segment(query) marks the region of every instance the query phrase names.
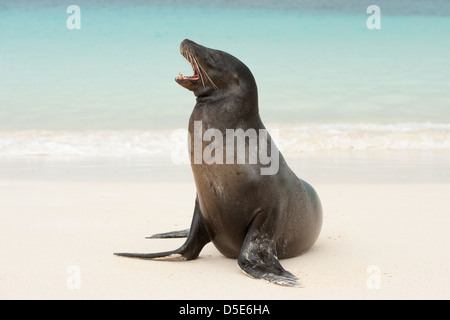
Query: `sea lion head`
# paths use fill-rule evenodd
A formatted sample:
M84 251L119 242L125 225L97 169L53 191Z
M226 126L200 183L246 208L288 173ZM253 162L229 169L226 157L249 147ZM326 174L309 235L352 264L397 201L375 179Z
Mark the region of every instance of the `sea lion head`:
M184 76L180 73L175 79L178 84L193 92L196 97L219 97L225 94L228 96L232 95L257 97L257 92L256 83L252 74L246 65L232 55L222 51L208 48L187 39L180 43L180 52L192 66L194 72L194 76Z

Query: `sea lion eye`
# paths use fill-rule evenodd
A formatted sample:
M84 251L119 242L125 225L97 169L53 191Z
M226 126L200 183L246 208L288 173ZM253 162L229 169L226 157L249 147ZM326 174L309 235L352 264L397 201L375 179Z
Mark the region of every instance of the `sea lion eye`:
M213 54L210 54L210 57L214 62L215 63L217 64L217 60L214 58Z

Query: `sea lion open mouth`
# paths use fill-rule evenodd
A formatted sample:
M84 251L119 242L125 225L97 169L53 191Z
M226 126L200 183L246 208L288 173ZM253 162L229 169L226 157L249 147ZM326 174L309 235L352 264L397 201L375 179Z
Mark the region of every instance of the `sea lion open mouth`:
M183 76L180 72L178 75L175 79L177 82L185 80L196 81L200 79L199 71L199 63L195 56L191 50L187 50L183 47L180 47L180 52L191 65L193 69L194 73L194 75L190 76Z
M180 45L180 53L190 64L195 74L191 76L183 76L180 72L175 79L176 82L189 90L193 91L196 96L204 96L209 94L213 91L218 91L218 87L212 78L222 77L223 73L216 68L214 59L212 56L216 50L213 50L197 44L195 42L188 40L184 40Z
M192 66L194 70L194 75L192 76L183 76L180 72L178 75L176 79L176 81L183 80L199 80L200 77L197 69L194 65Z

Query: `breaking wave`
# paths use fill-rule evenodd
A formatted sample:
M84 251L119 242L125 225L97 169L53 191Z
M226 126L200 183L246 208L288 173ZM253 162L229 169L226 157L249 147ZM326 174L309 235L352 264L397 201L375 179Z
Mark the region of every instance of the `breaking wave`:
M450 149L450 124L418 123L384 124L356 123L358 124L312 124L288 127L268 126L282 153L291 154L310 151L330 151L334 150L347 151L358 150L362 151L377 150L437 150ZM77 131L8 131L0 132L0 157L23 156L164 156L172 153L176 150L186 149L187 141L187 132L184 128L172 131Z

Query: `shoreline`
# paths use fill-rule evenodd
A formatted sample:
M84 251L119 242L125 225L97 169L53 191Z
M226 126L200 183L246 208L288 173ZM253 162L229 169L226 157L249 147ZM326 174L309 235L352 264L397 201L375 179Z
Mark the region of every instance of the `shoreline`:
M314 183L410 183L450 183L450 167L447 162L450 157L450 150L384 150L362 151L332 151L289 153L282 150L285 160L298 177ZM0 157L0 180L43 181L63 181L160 182L192 182L193 178L190 165L186 163L180 164L174 163L170 155L164 156L100 156L96 157L86 156L43 156Z

